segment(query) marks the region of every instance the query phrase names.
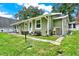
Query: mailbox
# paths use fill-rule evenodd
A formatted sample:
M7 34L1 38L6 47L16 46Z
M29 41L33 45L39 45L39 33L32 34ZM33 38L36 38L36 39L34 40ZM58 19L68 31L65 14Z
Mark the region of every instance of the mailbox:
M21 31L21 34L26 35L30 32L27 31Z
M26 35L30 32L27 31L21 31L21 34L25 35L25 42L27 42L27 41L26 38L27 40Z

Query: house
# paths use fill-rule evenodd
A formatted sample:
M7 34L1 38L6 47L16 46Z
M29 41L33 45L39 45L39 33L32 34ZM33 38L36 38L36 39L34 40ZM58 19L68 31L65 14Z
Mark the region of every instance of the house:
M2 17L0 15L0 32L13 32L15 30L14 27L13 27L9 25L16 22L16 20L10 18Z
M35 32L42 33L40 34L44 36L49 35L64 35L68 33L68 22L69 18L68 20L68 15L64 15L61 13L52 13L50 14L42 15L37 17L29 18L31 19L24 20L11 24L11 26L15 27L15 28L20 34L21 32L22 31L27 31L32 34L37 33Z
M72 30L70 31L75 30L79 30L79 11L76 16L76 17L75 21L71 22L69 22L69 30Z
M76 22L74 20L73 22L69 22L69 30L71 31L76 29Z
M76 16L75 25L76 23L76 28L79 29L79 11Z

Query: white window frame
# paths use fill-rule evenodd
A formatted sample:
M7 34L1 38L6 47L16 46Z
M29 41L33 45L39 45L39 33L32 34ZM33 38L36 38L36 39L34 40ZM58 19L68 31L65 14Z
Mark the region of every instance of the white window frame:
M37 20L35 20L35 29L41 29L41 20L39 19ZM40 28L37 28L37 21L40 20Z

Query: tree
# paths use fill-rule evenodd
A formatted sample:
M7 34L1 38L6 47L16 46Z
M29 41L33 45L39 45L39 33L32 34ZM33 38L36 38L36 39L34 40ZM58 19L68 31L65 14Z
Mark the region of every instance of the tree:
M54 6L54 10L51 11L54 12L62 12L64 14L68 14L69 16L70 21L72 21L72 17L73 19L72 14L72 13L76 12L73 10L77 9L77 10L79 9L75 7L79 7L79 4L75 3L69 3L71 4L65 3L62 4L55 4Z
M22 9L22 10L19 11L15 16L15 18L19 17L20 20L24 20L30 18L38 16L43 14L45 12L41 9L38 9L38 7L29 6L27 9L24 5Z

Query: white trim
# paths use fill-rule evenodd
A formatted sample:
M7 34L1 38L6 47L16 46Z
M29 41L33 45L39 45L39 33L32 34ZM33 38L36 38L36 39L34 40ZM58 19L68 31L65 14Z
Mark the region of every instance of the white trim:
M50 30L51 22L51 18L52 17L48 16L47 23L47 35L50 35Z
M65 32L64 28L65 28L64 25L67 21L67 17L63 19L62 20L62 35L68 34L66 33L68 32ZM67 30L68 30L68 26L66 29ZM66 26L68 25L67 23ZM64 22L65 22L65 23L64 24Z
M73 24L77 22L74 21L73 22L69 22L69 24Z
M32 30L32 21L29 21L28 24L28 30L31 34ZM31 24L31 29L30 26L30 22Z
M47 21L47 35L51 35L49 33L49 18Z
M63 28L64 30L63 25L63 18L62 20L62 35L64 35L64 31Z
M51 13L51 15L58 15L58 14L62 15L62 13Z
M36 19L38 20L35 20L35 29L41 29L41 20L40 19ZM36 22L39 20L40 20L40 28L37 28L36 25L37 23Z
M63 16L54 18L52 19L60 19L68 17L68 15Z

